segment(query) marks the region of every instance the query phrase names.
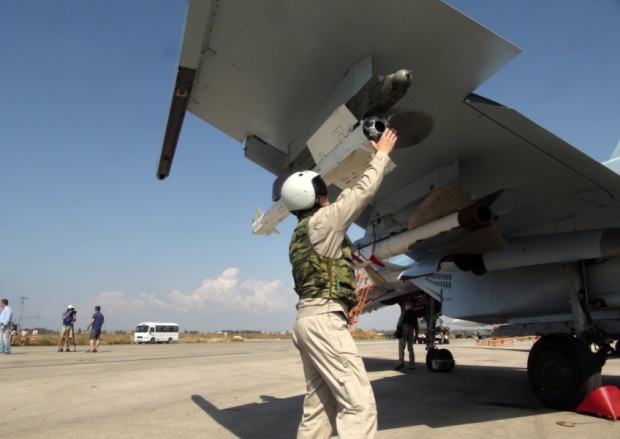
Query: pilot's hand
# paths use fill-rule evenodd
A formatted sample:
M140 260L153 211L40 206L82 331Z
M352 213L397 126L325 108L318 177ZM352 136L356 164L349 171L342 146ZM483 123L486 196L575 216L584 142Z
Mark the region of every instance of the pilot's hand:
M388 154L392 151L397 140L398 139L397 132L394 128L389 128L384 131L379 141L379 142L370 141L371 144L376 151L381 152Z

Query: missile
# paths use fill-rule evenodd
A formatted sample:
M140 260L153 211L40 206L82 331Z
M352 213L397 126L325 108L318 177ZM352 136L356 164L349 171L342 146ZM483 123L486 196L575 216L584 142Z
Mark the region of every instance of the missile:
M597 260L620 256L620 230L590 231L521 237L510 239L508 248L483 254L433 254L421 259L418 263L399 274L398 280L411 280L439 272L444 273L470 272L476 275L483 275L488 272L532 266L552 264L562 264L584 260Z
M256 206L256 214L253 218L252 228L253 234L260 235L265 235L269 236L271 233L280 234L276 227L281 222L291 214L285 207L281 200L278 200L265 214Z
M487 253L480 255L456 255L454 263L461 271L470 271L478 275L491 271L530 266L569 262L593 259L603 259L620 256L620 230L591 231L522 237L509 240L510 247L506 249Z
M371 243L360 248L355 254L357 258L372 262L376 265L381 266L381 261L407 252L416 244L426 239L432 238L449 231L459 228L471 230L488 226L491 222L492 214L490 207L483 205L475 204L470 206L436 220L423 225Z
M365 170L375 152L368 139L377 141L385 130L389 128L389 119L383 119L374 115L387 112L403 97L412 83L412 71L403 69L384 77L375 75L345 104L338 107L313 135L307 141L308 148L316 165L312 170L320 174L327 184L333 184L343 189L353 186ZM399 144L407 146L418 143L429 135L433 126L432 118L420 112L415 114L396 114L402 125ZM253 220L252 229L254 234L269 235L277 232L276 226L289 215L279 200L264 214L258 207Z

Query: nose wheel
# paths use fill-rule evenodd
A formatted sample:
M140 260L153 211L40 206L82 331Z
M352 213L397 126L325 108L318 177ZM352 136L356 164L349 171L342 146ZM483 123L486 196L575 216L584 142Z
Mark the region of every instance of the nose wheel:
M435 325L437 317L437 308L441 305L432 298L430 298L427 313L427 347L426 364L429 371L434 372L449 372L454 368L455 364L454 358L449 350L445 349L437 349L435 342L435 334L437 330Z
M455 362L452 355L450 351L446 349L429 348L426 357L426 364L429 371L434 372L448 372L452 370L455 366Z

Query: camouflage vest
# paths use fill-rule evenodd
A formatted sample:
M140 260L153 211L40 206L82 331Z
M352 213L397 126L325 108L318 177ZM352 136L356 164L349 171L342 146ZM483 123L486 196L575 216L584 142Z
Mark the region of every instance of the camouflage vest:
M345 304L350 311L358 302L355 290L355 276L352 257L353 248L348 238L343 239L342 252L343 256L339 259L333 259L318 254L312 247L307 230L308 223L311 217L305 217L298 222L292 237L289 249L289 258L293 268L293 275L295 286L295 290L301 299L314 298L325 298L339 300Z

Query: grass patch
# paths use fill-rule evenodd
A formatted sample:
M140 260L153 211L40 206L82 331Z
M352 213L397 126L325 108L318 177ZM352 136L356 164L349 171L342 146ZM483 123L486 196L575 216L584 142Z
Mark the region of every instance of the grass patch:
M245 340L291 340L293 336L289 333L284 334L253 332L230 332L226 333L218 332L205 333L193 332L180 333L178 343L207 343L230 342L237 342ZM103 331L100 340L100 345L115 345L134 344L132 333L110 332ZM39 334L36 344L38 346L58 346L60 342L60 337L59 333L47 333L43 334ZM352 336L358 340L385 339L385 336L373 329L367 330L357 328ZM75 333L75 342L76 346L87 346L89 343L88 333ZM20 346L21 343L18 336L12 346ZM29 345L29 336L26 341L25 345Z

